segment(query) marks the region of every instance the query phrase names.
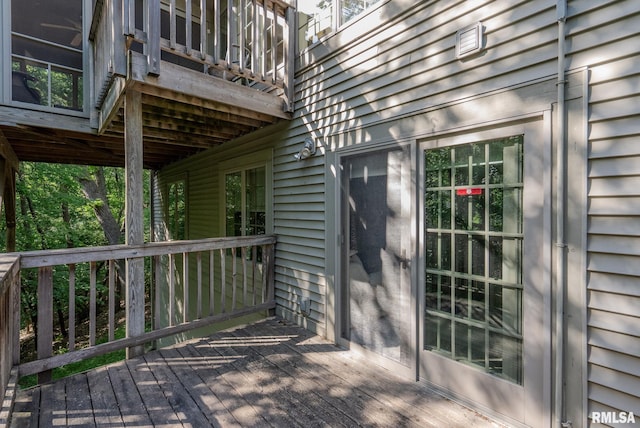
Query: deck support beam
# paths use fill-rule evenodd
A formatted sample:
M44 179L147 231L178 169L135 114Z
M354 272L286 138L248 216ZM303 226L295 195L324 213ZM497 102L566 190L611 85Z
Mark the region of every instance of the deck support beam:
M0 130L0 212L4 211L6 228L6 252L14 252L16 248L16 196L15 177L19 167L19 162L17 157L11 146Z
M126 217L125 224L127 245L138 245L144 243L143 208L143 130L141 93L133 90L128 90L125 95L125 141L126 209ZM126 332L127 337L135 337L144 333L144 311L145 307L144 282L144 258L127 258L126 263L126 309L127 313ZM144 350L143 346L127 348L127 358L132 358L142 354Z

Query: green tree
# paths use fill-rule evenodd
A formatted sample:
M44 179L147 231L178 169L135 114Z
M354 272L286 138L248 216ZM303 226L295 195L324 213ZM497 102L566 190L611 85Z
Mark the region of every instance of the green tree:
M17 225L16 250L21 251L119 244L123 242L124 200L124 171L120 168L109 168L23 162L16 181L17 206L16 221ZM68 267L54 267L54 310L57 315L58 332L66 337L65 321L68 310ZM37 313L37 270L24 270L22 274L22 303L24 324L36 326ZM76 309L79 320L88 313L89 268L85 265L77 265L76 270ZM106 278L106 266L99 266L98 281L98 305L106 303L107 290L103 283ZM5 247L4 234L0 234L0 246Z

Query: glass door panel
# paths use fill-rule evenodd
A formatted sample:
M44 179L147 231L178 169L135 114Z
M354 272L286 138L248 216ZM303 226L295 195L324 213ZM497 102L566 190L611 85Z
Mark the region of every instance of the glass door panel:
M521 385L523 376L522 357L522 319L523 189L523 136L425 151L425 250L426 258L425 281L424 349Z
M410 238L411 215L410 156L406 149L393 149L353 156L344 159L342 163L343 177L343 215L345 274L342 296L342 338L369 351L405 366L410 365L411 333L411 292L409 259L411 253Z

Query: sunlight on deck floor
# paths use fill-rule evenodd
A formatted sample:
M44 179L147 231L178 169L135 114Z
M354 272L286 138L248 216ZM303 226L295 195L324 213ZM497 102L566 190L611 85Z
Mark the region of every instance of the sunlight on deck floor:
M36 426L164 427L251 426L295 427L338 426L494 427L499 425L428 390L418 383L404 380L385 370L367 363L360 355L342 349L297 326L278 318L271 318L266 320L152 352L138 358L114 364L19 393L14 410L11 427Z

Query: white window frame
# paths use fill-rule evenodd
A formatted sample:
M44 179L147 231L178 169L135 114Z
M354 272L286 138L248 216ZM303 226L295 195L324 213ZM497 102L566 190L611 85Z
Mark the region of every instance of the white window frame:
M344 21L342 15L341 4L343 0L331 0L331 17L330 15L331 25L328 32L321 35L311 42L303 47L298 46L298 51L303 51L307 49L340 30L344 27L356 21L372 11L373 10L380 7L385 4L388 0L379 0L367 7L365 9L348 21ZM305 2L310 0L298 0L298 2ZM298 34L301 28L297 28ZM296 4L297 10L301 10L301 7L299 9ZM297 43L301 43L299 39Z
M92 48L87 40L87 36L92 19L93 6L91 0L82 0L82 32L83 36L82 63L83 94L81 100L81 110L75 110L57 107L13 101L11 88L12 80L12 60L13 62L11 15L12 17L11 0L1 2L0 8L0 50L0 63L4 65L0 72L1 79L0 86L0 104L11 105L49 112L61 113L70 116L88 117L91 93L92 65ZM34 58L34 62L45 64L59 68L72 70L62 65L48 63ZM48 42L43 39L44 44ZM49 82L49 93L51 88Z
M257 168L265 167L265 234L272 234L274 229L273 222L273 180L272 149L257 152L247 156L227 161L220 164L219 187L220 225L220 234L226 236L227 225L226 220L226 176L232 173L243 172L243 178L246 171ZM245 184L243 179L243 190L242 194L243 202L243 213L246 205L244 188ZM243 223L247 220L243 217Z
M163 187L163 204L166 239L172 240L189 239L189 185L188 174L186 173L169 177ZM179 237L173 236L175 231L171 229L175 226L171 224L170 211L169 202L170 204L170 194L171 186L179 183L183 183L184 189L184 237Z

